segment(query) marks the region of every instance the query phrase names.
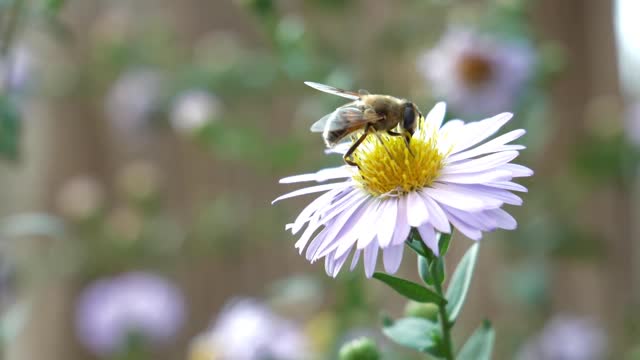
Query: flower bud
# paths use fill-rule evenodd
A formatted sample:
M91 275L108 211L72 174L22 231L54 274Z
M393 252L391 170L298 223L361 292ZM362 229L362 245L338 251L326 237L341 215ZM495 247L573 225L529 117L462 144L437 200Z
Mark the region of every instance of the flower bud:
M339 353L339 360L376 360L380 359L380 354L374 341L365 337L355 339L343 345Z
M430 303L421 303L413 301L409 301L405 307L405 315L409 317L417 317L422 318L433 321L437 321L438 312L438 308L436 304Z

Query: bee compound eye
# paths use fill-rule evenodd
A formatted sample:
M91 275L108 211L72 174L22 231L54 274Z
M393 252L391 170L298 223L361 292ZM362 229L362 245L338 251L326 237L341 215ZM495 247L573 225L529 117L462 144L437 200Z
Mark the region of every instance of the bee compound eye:
M403 128L413 134L416 124L416 113L415 108L412 103L409 103L405 105L405 106L403 114Z

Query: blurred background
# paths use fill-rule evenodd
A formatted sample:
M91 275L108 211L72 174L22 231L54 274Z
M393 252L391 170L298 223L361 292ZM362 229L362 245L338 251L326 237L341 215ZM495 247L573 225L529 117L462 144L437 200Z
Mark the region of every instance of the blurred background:
M325 156L321 137L308 131L310 125L343 101L304 86L305 80L410 98L426 113L438 100L448 101L448 117L472 121L507 110L517 113L509 128L527 128L521 162L537 172L523 183L529 190L523 208L509 209L519 221L518 231L487 234L482 241L478 266L465 308L453 335L459 345L486 315L497 329L496 359L640 359L640 245L638 166L640 162L640 3L636 0L416 0L397 2L378 0L0 0L0 348L5 360L139 359L238 360L334 359L343 342L365 334L375 340L386 359L417 359L421 357L387 342L379 330L382 313L397 316L416 310L381 285L365 279L362 268L329 279L321 263L308 264L292 246L297 239L283 229L310 199L271 205L271 200L292 188L277 184L279 178L342 163L339 156ZM473 241L456 235L448 258L451 269ZM399 275L416 280L415 261L407 255Z

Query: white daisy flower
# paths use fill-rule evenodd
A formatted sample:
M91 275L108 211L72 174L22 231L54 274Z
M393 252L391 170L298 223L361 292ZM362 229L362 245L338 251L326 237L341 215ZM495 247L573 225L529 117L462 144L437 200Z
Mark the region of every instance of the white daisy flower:
M516 220L500 207L505 204L522 205L522 199L510 191L527 192L526 188L513 182L513 178L533 175L532 169L511 163L525 146L508 144L526 134L523 129L514 130L485 142L512 118L512 114L505 113L480 121L465 124L462 120L452 120L442 125L446 107L444 103L438 103L425 118L421 118L410 143L411 154L402 138L381 134L384 145L374 136L369 137L355 150L353 159L360 167L344 166L326 169L314 173L283 178L280 183L293 183L309 181L321 182L334 179L346 180L317 185L297 190L281 196L276 201L312 193L325 192L309 204L299 215L295 221L285 227L296 234L306 227L295 246L302 253L306 247L306 258L312 262L324 258L327 273L335 278L353 250L352 270L363 252L366 277L371 277L375 270L378 253L382 249L385 271L395 274L401 262L405 242L412 228L416 228L427 246L438 256L437 232L450 233L454 227L469 238L479 241L483 232L498 229L516 229Z
M509 41L486 34L482 34L468 29L454 28L447 31L436 46L419 57L417 65L419 71L429 83L434 95L447 101L455 113L464 117L487 116L514 108L527 83L531 79L536 61L534 51L529 44L523 41Z

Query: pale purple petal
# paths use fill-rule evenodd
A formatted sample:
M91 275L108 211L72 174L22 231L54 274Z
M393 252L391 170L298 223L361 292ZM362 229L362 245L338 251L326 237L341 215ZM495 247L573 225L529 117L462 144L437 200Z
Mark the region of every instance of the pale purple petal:
M356 250L353 255L352 262L351 261L350 271L353 271L355 268L357 264L360 257L361 251L362 250Z
M305 174L286 177L278 181L281 183L295 183L300 182L315 181L320 182L332 179L342 178L346 178L351 176L352 174L351 170L345 166L340 166L342 167L330 168L321 170L315 173Z
M393 237L394 231L396 231L396 224L398 208L398 202L397 198L389 198L384 201L384 205L383 214L380 220L378 236L379 243L382 248L388 247Z
M504 145L519 138L527 132L522 129L518 129L500 136L484 144L475 148L449 156L445 161L447 163L452 163L457 161L466 159L489 153L508 150L517 150L524 149L524 146L518 145L511 145L518 147L514 148L509 148Z
M313 262L315 261L314 256L319 248L323 244L326 239L326 235L328 234L330 228L326 227L316 235L316 236L311 242L307 248L306 253L306 260Z
M429 124L435 127L435 129L439 129L444 119L446 112L446 103L442 102L438 102L427 115L425 119L425 124Z
M404 243L408 237L411 227L408 223L407 216L407 196L402 196L398 198L397 205L398 206L395 230L391 241L391 245L400 245Z
M315 199L306 207L302 210L290 228L294 235L299 232L306 222L308 222L313 214L320 209L334 201L337 195L342 191L346 191L348 195L355 192L350 189L346 189L337 188L330 191L322 195Z
M417 228L423 241L428 248L437 256L439 256L438 238L434 229L430 224L424 224Z
M519 184L509 181L496 181L494 182L490 182L484 183L484 185L489 186L495 188L503 189L512 191L527 192L528 192L527 188Z
M346 209L329 224L324 225L328 231L326 236L328 240L323 243L317 250L315 255L313 261L326 255L325 250L332 248L332 245L337 244L340 239L339 234L345 227L348 222L354 223L355 216L357 216L356 212L363 204L367 199L365 198L354 204L350 207Z
M371 278L375 270L378 252L379 247L377 241L374 239L364 250L364 258L365 274L367 278Z
M345 182L335 183L318 185L297 190L283 195L279 197L272 201L272 205L273 204L281 200L294 197L313 193L326 191L338 188L342 188L351 185L349 181Z
M370 217L364 221L361 229L359 230L361 235L359 237L357 244L357 249L363 249L370 245L369 244L375 242L373 241L376 237L378 232L378 223L381 218L384 214L382 207L383 202L380 200L376 200L375 204L371 205ZM377 244L377 240L375 243Z
M445 233L450 233L451 231L450 225L446 215L443 210L438 203L422 190L420 193L430 214L430 223L439 231Z
M311 237L322 224L317 221L317 220L314 219L310 221L308 226L303 233L300 238L295 244L295 249L296 247L301 255L303 251L307 244L307 243Z
M479 212L468 212L459 210L453 208L445 207L445 210L450 214L456 217L471 227L485 232L490 231L497 229L497 222L493 219L487 216L483 211Z
M375 207L374 209L375 201L373 200L369 200L359 209L351 220L347 223L336 237L338 240L334 247L329 248L328 251L336 251L336 255L340 256L349 250L355 244L362 232L362 229L367 227L369 223L368 219L369 219L374 215Z
M332 219L343 212L346 209L353 204L359 203L359 201L368 197L365 193L359 190L355 190L348 194L319 210L317 213L321 222L324 223Z
M495 208L500 206L504 203L512 205L522 205L522 199L516 195L506 190L499 189L477 184L462 185L458 184L435 184L436 188L444 189L455 192L479 199L484 202L488 208Z
M509 230L513 230L517 228L517 221L509 214L505 210L501 209L493 209L489 210L485 210L484 213L485 213L496 221L498 227L504 229Z
M449 220L454 227L466 236L473 240L480 240L482 236L482 232L478 229L472 226L466 222L459 218L454 215L449 211L451 209L442 208L446 212ZM465 218L471 218L471 214Z
M334 279L336 277L348 258L348 254L346 254L341 257L335 260L334 268L331 275Z
M475 184L480 183L491 182L508 181L512 179L512 172L508 170L500 170L492 169L487 171L472 173L467 173L444 175L439 176L436 182L442 182L464 184Z
M400 266L403 256L404 244L399 244L401 245L391 246L386 248L382 250L383 254L383 262L386 272L392 274L396 273Z
M454 148L451 154L454 154L467 149L475 145L491 136L496 132L514 116L510 113L502 113L491 118L468 124L465 126L465 130L458 143Z
M411 192L406 195L407 199L407 216L408 224L413 227L417 227L429 220L429 213L424 201L420 195L416 192Z
M441 204L447 205L458 209L470 211L480 211L488 208L488 205L476 198L446 189L440 188L424 188L422 192L434 200ZM435 186L440 184L434 184Z
M501 165L506 164L514 159L519 155L519 151L505 151L484 156L479 158L462 161L444 167L441 173L443 174L449 174L472 173L486 171L495 169Z
M512 173L512 177L527 177L532 176L534 172L530 169L524 166L517 164L505 164L501 166L496 170L506 170L511 172Z

